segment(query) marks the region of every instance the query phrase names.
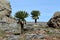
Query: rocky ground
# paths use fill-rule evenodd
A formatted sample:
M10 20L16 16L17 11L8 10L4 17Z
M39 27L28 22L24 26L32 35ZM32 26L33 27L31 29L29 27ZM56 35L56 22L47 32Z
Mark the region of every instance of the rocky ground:
M24 39L29 40L60 40L60 29L52 28L48 28L50 27L46 28L48 27L34 27L34 30L27 33L25 33L25 37L27 38Z
M24 34L20 34L20 36L19 33L20 31L17 32L17 30L15 30L19 28L15 28L12 30L11 27L9 31L9 29L7 30L5 30L1 29L0 32L0 40L60 40L60 28L56 28L44 27L41 26L41 27L37 25L33 25L33 27L25 27L25 28L29 29L25 31ZM14 31L15 33L13 33ZM16 35L17 33L18 35ZM16 31L16 32L15 32L15 31Z

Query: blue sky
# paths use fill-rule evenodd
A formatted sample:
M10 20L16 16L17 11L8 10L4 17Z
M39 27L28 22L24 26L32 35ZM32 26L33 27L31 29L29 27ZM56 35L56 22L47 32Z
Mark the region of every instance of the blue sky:
M15 13L20 10L25 11L26 11L30 14L32 10L38 10L42 13L41 14L39 17L38 21L41 22L43 21L46 22L51 18L56 11L60 11L60 0L10 0L12 11L12 15L13 17ZM25 19L29 22L30 21L34 21L31 17L31 15L28 15L30 16Z

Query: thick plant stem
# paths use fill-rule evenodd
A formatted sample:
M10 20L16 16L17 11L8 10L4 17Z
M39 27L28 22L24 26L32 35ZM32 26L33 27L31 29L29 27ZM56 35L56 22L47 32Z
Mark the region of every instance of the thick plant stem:
M25 25L21 24L21 34L23 34L24 30L24 26Z
M35 23L37 23L37 19L35 19Z
M23 34L24 30L24 25L23 21L20 22L21 26L21 34Z

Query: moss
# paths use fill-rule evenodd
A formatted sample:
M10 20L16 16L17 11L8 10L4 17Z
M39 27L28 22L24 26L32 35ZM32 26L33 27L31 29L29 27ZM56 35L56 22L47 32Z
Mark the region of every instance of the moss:
M6 34L4 31L0 30L0 37L4 37Z

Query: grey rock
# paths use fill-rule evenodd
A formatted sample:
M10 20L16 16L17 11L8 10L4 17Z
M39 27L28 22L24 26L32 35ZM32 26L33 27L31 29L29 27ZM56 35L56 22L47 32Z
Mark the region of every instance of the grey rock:
M43 34L26 34L26 40L28 40L34 38L40 38L41 39L45 37L45 35Z
M21 36L17 35L11 35L9 36L7 36L9 37L5 39L9 40L19 40L19 37Z

